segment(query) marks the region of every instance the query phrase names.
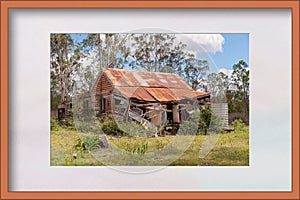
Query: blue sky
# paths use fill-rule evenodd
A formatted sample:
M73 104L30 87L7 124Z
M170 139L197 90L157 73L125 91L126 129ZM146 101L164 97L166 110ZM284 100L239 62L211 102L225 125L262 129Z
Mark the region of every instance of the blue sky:
M249 34L220 34L222 35L224 39L224 43L222 46L222 52L210 53L209 54L216 65L219 69L223 68L228 69L232 69L232 66L240 60L244 60L245 62L249 64Z
M70 34L74 41L76 42L80 42L85 38L87 37L87 34Z
M197 55L198 59L204 59L208 60L210 68L210 72L216 72L221 71L229 73L232 68L232 66L240 60L245 60L249 65L249 34L241 33L227 33L225 34L179 34L175 36L181 41L187 45L187 49ZM72 38L77 42L79 42L88 35L84 34L71 34Z

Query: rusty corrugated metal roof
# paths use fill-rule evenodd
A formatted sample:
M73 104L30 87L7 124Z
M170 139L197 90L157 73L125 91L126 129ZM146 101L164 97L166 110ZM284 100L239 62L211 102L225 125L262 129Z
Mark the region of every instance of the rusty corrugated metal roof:
M135 98L140 100L153 102L158 101L150 95L145 89L146 88L138 87L117 87L114 89L116 89L120 92L126 96L131 98Z
M161 102L176 101L184 99L189 99L201 96L205 96L209 93L202 93L196 92L198 93L194 94L194 91L181 89L158 88L154 88L134 87L116 87L117 90L126 96L131 98L135 98L140 100L153 102L157 101Z
M168 88L145 88L151 95L152 96L158 101L160 102L173 101L179 100L173 92Z
M175 88L190 89L190 88L178 75L169 73L153 72L138 71L130 70L110 69L106 69L104 72L107 76L112 82L115 86L132 87L156 87Z
M117 90L126 96L131 98L135 98L140 100L153 102L157 101L161 102L176 101L184 99L188 99L208 95L208 93L195 91L190 87L176 74L152 72L136 71L113 69L108 69L104 71L104 72L111 81Z
M193 91L194 93L197 97L207 96L210 94L207 92Z

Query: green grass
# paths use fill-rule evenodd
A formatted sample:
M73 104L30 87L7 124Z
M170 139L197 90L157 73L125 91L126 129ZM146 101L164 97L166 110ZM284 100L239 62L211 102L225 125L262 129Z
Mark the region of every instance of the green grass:
M118 163L123 159L130 154L133 161L132 165L146 165L142 162L139 162L144 154L154 153L152 154L156 155L156 152L161 152L168 147L174 151L176 151L179 147L175 145L167 145L172 143L176 137L170 136L155 138L129 137L124 137L118 138L108 137L110 142L113 146L123 150L124 153L117 155L103 152L99 146L98 135L90 133L77 133L76 131L59 128L60 129L51 132L51 166L99 166L104 165L94 157L98 156L112 158ZM193 139L192 143L184 153L177 159L169 164L172 166L249 166L249 131L248 126L244 128L230 133L225 133L217 135L218 138L216 143L206 156L202 157L199 157L199 152L201 148L205 150L206 147L205 142L212 140L212 136L199 135L192 138L192 136L181 136L189 139ZM166 152L152 158L158 160L163 159L169 156ZM73 159L73 153L77 153L77 160ZM88 147L84 150L81 144L83 143ZM160 165L159 162L152 162L156 165ZM126 163L125 165L130 165L130 163Z
M59 130L55 131L51 131L51 139L50 150L51 158L50 162L51 166L97 166L102 165L102 163L96 160L92 155L88 149L84 150L81 146L81 141L77 132L73 130L69 130L60 128ZM77 160L73 159L73 153L77 153Z

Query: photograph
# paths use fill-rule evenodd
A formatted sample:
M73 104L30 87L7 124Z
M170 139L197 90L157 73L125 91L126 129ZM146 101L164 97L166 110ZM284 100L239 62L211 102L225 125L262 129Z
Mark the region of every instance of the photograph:
M250 166L249 161L249 124L250 73L249 56L249 33L183 33L161 32L137 32L133 33L50 33L50 97L51 101L50 140L50 166Z
M46 0L26 1L2 0L0 18L1 62L0 84L1 102L1 180L0 199L299 199L299 77L299 0L286 1L280 0L256 1L243 0L233 1L182 0L170 1L109 1L96 0L91 1L73 0L51 1Z

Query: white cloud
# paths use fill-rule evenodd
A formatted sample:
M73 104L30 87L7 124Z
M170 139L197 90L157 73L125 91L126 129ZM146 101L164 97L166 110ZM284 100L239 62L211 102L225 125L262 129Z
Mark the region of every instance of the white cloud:
M231 75L233 71L234 70L222 68L218 70L220 71L218 72L223 72L225 74L229 76L231 76Z
M186 44L188 44L187 45L186 49L194 53L199 52L209 52L211 53L222 52L223 48L222 47L225 42L225 40L221 34L178 34L177 37L178 40Z
M187 45L186 50L196 55L198 51L199 52L204 52L211 53L222 52L223 50L222 46L225 42L225 40L221 34L176 34L175 32L176 40L177 42L181 42ZM127 41L126 45L131 47L132 48L132 41L128 40L130 41ZM134 49L130 50L134 51Z
M225 42L225 40L221 34L180 34L174 33L176 37L176 43L182 42L183 43L187 45L185 49L187 51L197 56L197 53L211 53L222 52L223 50L223 45ZM131 48L131 53L132 53L136 50L133 46L133 41L131 40L127 40L125 45ZM93 55L89 58L85 60L85 65L88 65L95 60L95 55ZM100 34L100 38L105 41L105 36L104 34ZM133 59L130 55L131 59Z

